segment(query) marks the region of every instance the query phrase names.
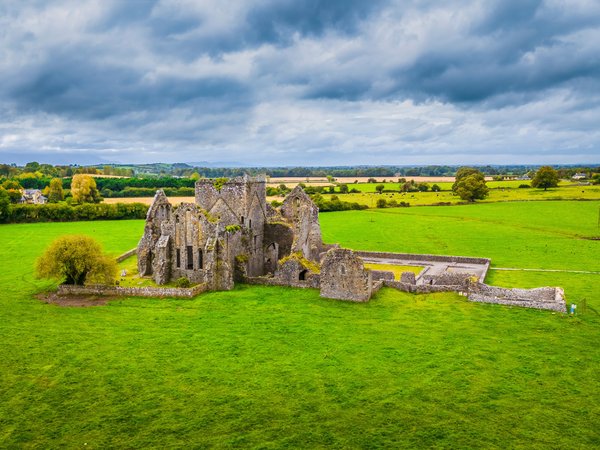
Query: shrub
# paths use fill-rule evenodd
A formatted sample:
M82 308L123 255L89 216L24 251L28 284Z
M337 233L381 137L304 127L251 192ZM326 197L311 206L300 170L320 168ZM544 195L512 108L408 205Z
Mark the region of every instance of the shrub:
M376 203L377 208L385 208L387 205L387 201L384 199L378 199Z
M520 188L530 188L532 187L528 184L521 184L517 187Z
M179 277L175 282L175 286L179 288L189 288L191 285L190 281L187 278L183 277Z

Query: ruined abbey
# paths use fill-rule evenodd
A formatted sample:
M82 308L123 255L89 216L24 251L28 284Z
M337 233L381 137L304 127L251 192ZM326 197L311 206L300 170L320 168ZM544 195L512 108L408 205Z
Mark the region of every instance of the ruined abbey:
M158 191L148 212L144 232L137 248L139 276L151 276L159 286L183 278L196 287L188 291L169 288L147 288L142 292L133 288L109 288L97 292L117 292L130 295L171 296L192 296L204 291L232 289L235 282L320 289L321 296L326 298L365 302L383 286L415 293L454 291L466 296L472 301L566 311L564 294L561 288L509 289L490 286L483 283L491 260L483 258L354 251L323 243L316 205L299 186L288 194L278 209L266 202L266 179L245 176L232 179L200 179L195 186L195 202L173 206L162 191ZM390 271L366 269L365 263L419 267L420 273L404 272L398 281Z
M292 257L309 266L318 264L326 248L322 242L318 216L318 209L301 188L294 189L285 199L278 211L266 202L266 182L264 178L253 178L245 176L229 180L199 180L195 187L195 203L182 203L175 209L162 191L158 191L148 213L144 234L138 246L138 267L140 275L151 275L158 285L183 277L194 283L205 283L209 290L227 290L232 288L235 280L241 281L248 277L257 277L276 273L280 260ZM308 271L298 275L300 280L307 275Z

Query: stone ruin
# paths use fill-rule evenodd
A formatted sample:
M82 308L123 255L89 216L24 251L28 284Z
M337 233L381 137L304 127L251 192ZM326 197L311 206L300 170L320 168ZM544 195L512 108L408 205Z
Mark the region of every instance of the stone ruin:
M475 301L566 311L564 296L561 288L509 289L487 286L483 282L490 264L489 259L449 256L367 252L356 252L323 243L318 215L319 209L299 185L288 194L278 209L266 202L266 178L244 176L231 179L201 179L195 183L195 203L182 203L174 208L162 190L157 191L148 212L143 236L137 247L139 275L152 277L157 284L162 285L183 277L199 287L197 292L232 289L235 282L298 287L319 288L322 297L366 303L382 285L413 293L456 291ZM393 272L365 269L364 261L395 264L430 265L417 275L411 272L403 272L400 280L395 280Z
M318 208L299 186L290 192L278 211L266 202L266 179L245 176L229 180L221 179L202 179L195 183L195 203L183 203L176 207L171 204L162 190L158 190L148 212L143 236L137 247L139 275L151 276L158 285L184 277L192 283L205 283L209 290L228 290L233 288L234 280L267 275L281 270L279 262L284 258L293 254L298 254L317 265L324 250L318 218Z
M321 276L320 295L327 298L365 302L370 299L373 291L373 283L371 271L365 268L363 260L356 256L351 250L339 248L328 251L323 261L321 268Z

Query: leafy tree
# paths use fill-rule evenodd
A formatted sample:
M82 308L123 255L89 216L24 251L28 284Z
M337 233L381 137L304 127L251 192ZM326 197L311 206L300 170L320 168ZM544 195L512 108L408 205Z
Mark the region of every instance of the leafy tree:
M11 203L17 203L21 200L22 196L22 188L18 181L10 179L3 182L1 187L4 188L9 196Z
M429 190L429 185L426 183L419 183L417 186L418 190L422 192L425 192Z
M339 186L339 190L341 194L347 194L349 191L348 185L346 184L340 184Z
M470 167L460 167L457 171L455 177L455 181L452 187L452 191L456 192L456 187L459 181L471 175L475 175L479 176L483 179L485 179L483 173L480 171L474 168Z
M60 201L64 200L64 193L62 183L62 178L53 178L50 182L48 189L48 199L50 203L56 203Z
M435 184L433 184L431 188L431 189L433 192L437 192L441 191L441 189L439 185Z
M489 194L489 190L485 182L485 178L483 173L476 169L467 167L461 167L456 174L456 180L452 188L455 193L459 195L461 199L473 202L478 199L483 199Z
M79 203L97 203L102 199L96 185L94 178L89 175L78 174L73 176L71 184L71 192L74 202Z
M548 166L541 166L535 174L531 182L531 186L538 188L542 188L545 190L550 187L557 187L559 180L558 173L552 167Z
M52 278L68 284L81 285L93 283L101 283L112 284L116 278L117 272L117 264L115 260L103 254L100 244L91 237L82 235L68 235L57 238L36 261L36 276L40 278Z
M9 195L5 189L0 187L0 221L3 221L8 217L9 213L11 200Z
M375 186L376 191L380 194L382 193L385 187L385 185L383 184L379 184Z
M376 204L377 208L385 208L387 205L386 199L382 198L381 198L377 200Z

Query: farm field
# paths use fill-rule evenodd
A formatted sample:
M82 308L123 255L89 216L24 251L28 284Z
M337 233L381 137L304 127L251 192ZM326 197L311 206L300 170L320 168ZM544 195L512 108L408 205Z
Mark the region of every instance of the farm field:
M4 264L0 277L0 359L0 441L5 448L105 447L329 447L592 448L600 446L600 346L600 274L600 263L600 247L598 221L600 202L541 201L321 213L324 240L357 249L492 257L488 283L504 286L533 287L545 285L564 286L568 302L579 304L576 317L544 311L471 303L456 294L411 295L384 288L366 305L320 299L317 291L275 287L237 286L234 291L204 294L192 300L121 299L93 308L66 308L42 303L33 296L54 284L32 278L32 262L56 236L78 232L94 236L115 256L135 246L143 231L143 221L24 224L0 226L0 257ZM559 270L555 272L508 270L502 268Z
M515 182L510 181L506 182L487 182L491 188L489 197L480 202L487 203L517 201L558 200L600 200L600 186L580 186L569 184L562 185L558 188L545 191L540 189L520 189L508 186L506 188L494 187L494 183L514 184ZM355 188L364 192L347 194L336 194L342 201L351 202L356 202L362 205L366 205L370 208L375 208L378 199L383 198L388 201L407 202L412 206L423 206L432 205L443 202L453 204L465 203L457 196L453 195L450 190L452 183L440 184L441 189L446 189L440 192L386 193L380 194L375 192L376 184L370 183L351 185L348 188ZM107 198L102 201L106 203L138 203L151 204L153 197L126 197L124 198ZM182 202L194 202L194 197L168 197L173 204L178 204ZM386 189L398 189L398 183L387 183ZM280 201L286 196L269 196L268 201L276 200ZM332 194L323 194L324 198L330 199Z
M555 200L600 200L600 185L588 186L565 185L545 191L540 189L498 188L490 188L489 197L478 202L488 203L516 201ZM359 203L374 208L378 199L383 198L388 201L407 202L412 206L434 205L441 202L455 204L465 202L448 190L437 192L416 192L406 193L392 192L379 194L375 192L374 184L367 185L358 185L357 189L368 189L368 192L345 194L336 194L342 201ZM399 189L397 184L390 184L389 189ZM326 199L330 198L331 194L323 194ZM450 186L440 186L444 189L450 189Z

